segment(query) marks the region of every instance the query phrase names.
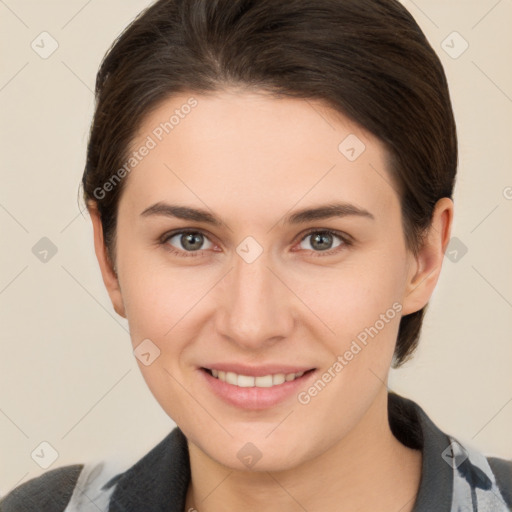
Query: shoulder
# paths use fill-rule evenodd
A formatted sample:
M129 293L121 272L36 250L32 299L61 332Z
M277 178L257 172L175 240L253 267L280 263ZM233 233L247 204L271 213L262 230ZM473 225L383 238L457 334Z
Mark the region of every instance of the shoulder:
M161 442L134 464L126 457L115 453L79 464L65 466L51 470L16 487L4 497L0 497L0 512L95 512L111 510L111 504L115 503L115 510L148 510L147 503L158 503L162 508L173 492L180 500L186 491L189 475L187 440L179 429L175 427ZM141 506L134 506L135 502Z
M414 512L429 512L433 510L468 510L468 504L472 504L472 510L487 510L495 512L512 511L512 460L485 454L467 439L459 439L442 431L416 402L390 392L388 405L390 426L394 435L406 446L422 450L423 456L421 484Z
M123 464L117 459L96 459L83 464L69 465L49 471L17 487L0 501L0 512L70 512L79 510L83 512L96 512L100 510L107 510L111 496L115 489L117 482L121 477L123 473L119 471Z
M507 459L486 455L467 442L462 443L450 436L451 442L447 459L454 469L453 492L453 503L457 505L472 503L476 510L512 511L512 459Z
M512 459L507 459L489 456L488 455L487 461L495 477L497 485L507 505L512 508Z
M51 470L20 485L0 500L0 512L63 512L69 502L77 481L84 466L83 464L75 464L61 467Z

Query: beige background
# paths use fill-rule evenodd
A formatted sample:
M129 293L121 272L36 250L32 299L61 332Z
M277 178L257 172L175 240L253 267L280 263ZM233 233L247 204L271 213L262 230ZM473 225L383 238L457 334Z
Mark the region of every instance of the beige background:
M94 78L101 58L116 36L148 2L144 0L46 0L0 0L2 60L0 64L1 154L0 218L2 238L0 288L1 341L0 377L0 495L44 471L30 455L50 451L42 442L50 443L59 454L50 468L104 458L126 465L138 459L164 437L174 425L147 389L133 356L126 321L115 314L105 290L93 251L92 230L88 214L81 214L77 200L93 103ZM403 0L442 59L449 80L460 141L460 166L455 198L456 212L453 233L468 249L456 263L447 258L425 322L421 346L414 359L403 369L391 373L390 388L417 401L442 429L488 453L512 458L512 340L512 159L510 148L512 140L511 1ZM58 42L58 50L43 60L30 45L45 30ZM42 263L31 250L42 237L48 237L59 250L47 263ZM464 47L453 31L457 31L470 45L457 59L448 55L441 45L453 54Z

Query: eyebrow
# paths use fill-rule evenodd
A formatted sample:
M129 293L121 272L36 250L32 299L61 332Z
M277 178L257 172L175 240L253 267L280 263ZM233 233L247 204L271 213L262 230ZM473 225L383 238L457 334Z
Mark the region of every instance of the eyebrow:
M330 203L316 207L303 209L295 212L289 215L284 218L284 223L293 225L306 223L312 221L338 217L356 216L374 220L375 218L373 214L366 210L349 203ZM158 202L153 205L145 209L140 215L143 217L158 216L162 216L210 224L219 227L223 225L222 221L207 211L206 210L170 204L162 202Z

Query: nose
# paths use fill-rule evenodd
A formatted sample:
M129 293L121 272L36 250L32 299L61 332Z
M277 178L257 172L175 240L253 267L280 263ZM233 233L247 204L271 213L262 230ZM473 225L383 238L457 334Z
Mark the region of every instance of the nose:
M290 336L294 324L292 292L283 284L284 278L270 266L267 253L263 252L255 261L248 263L236 253L233 262L234 267L223 279L216 291L219 305L216 313L218 333L226 339L240 348L248 350L257 350L273 344Z

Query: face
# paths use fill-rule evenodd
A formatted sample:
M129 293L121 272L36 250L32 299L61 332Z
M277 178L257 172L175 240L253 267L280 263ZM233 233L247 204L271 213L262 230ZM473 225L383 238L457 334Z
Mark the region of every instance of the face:
M406 248L399 200L386 165L386 152L380 141L318 101L272 97L264 94L229 91L209 95L183 94L168 100L146 118L131 146L139 155L128 176L119 205L117 232L117 267L120 290L109 289L115 308L128 318L133 348L144 356L137 363L154 397L192 443L217 462L238 470L249 466L246 456L261 457L256 468L263 470L287 469L318 456L353 432L381 392L390 367L401 315L419 309L410 292L417 261Z

